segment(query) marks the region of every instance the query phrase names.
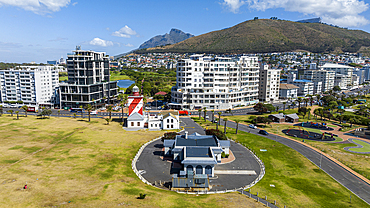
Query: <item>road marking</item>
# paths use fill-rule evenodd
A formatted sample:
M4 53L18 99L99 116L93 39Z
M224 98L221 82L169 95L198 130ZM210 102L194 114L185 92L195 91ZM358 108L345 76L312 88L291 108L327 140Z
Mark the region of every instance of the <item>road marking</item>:
M216 170L215 169L214 174L223 174L238 175L256 175L256 172L252 170Z
M145 174L147 172L144 170L140 170L138 171L140 175Z

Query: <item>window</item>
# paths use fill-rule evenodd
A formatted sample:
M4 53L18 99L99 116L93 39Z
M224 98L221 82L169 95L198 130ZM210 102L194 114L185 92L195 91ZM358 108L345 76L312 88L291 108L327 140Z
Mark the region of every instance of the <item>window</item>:
M140 122L137 122L137 126L140 126Z
M171 123L173 123L173 119L171 119Z
M172 123L171 128L173 129L174 128Z
M131 122L131 126L134 126L134 122Z
M169 125L167 125L167 128L169 128Z

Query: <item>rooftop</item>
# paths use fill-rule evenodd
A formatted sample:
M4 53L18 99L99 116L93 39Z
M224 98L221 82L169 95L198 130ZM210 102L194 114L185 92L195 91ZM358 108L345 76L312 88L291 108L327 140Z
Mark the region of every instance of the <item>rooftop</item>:
M292 84L280 84L280 89L297 89L300 88Z
M212 136L204 135L206 136L200 136L188 135L188 139L185 139L185 135L178 135L176 138L176 146L183 146L204 147L213 147L211 146L217 147L217 139Z
M186 157L206 157L204 158L212 157L212 155L208 147L186 147Z

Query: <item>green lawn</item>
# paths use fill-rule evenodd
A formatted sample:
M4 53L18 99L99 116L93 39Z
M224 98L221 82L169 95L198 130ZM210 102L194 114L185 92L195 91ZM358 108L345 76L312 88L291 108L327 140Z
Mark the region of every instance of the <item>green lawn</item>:
M350 148L348 149L354 151L359 152L370 152L370 144L363 141L361 140L355 139L352 141L363 146L363 148Z
M355 196L348 190L337 182L311 162L300 154L292 149L275 141L260 136L239 131L236 136L235 129L227 128L227 136L232 139L237 141L254 151L263 162L266 168L266 174L262 180L252 187L251 192L254 194L259 193L259 196L267 196L270 201L277 200L279 208L285 205L288 207L335 207L368 207L370 206ZM215 124L194 118L198 123L204 127L211 128L215 128ZM260 152L259 149L266 149L268 152ZM350 195L352 196L352 204L349 200ZM224 130L223 125L219 129Z
M120 72L110 72L110 76L111 74L110 79L112 81L122 80L126 80L130 79L130 77L126 75L121 75Z
M64 81L68 81L68 76L62 76L64 77L59 77L59 81L61 82Z
M18 120L4 114L0 119L0 201L1 207L115 207L119 206L126 207L226 207L263 207L263 205L237 193L206 195L186 195L149 186L142 182L131 169L131 162L141 145L154 138L163 135L164 131L124 131L117 122L113 122L109 125L102 119L92 119L91 124L85 119L62 118L38 119L32 116L22 117ZM144 200L137 199L140 193L148 194ZM27 183L29 190L20 190ZM31 154L42 148L46 149L35 154ZM15 164L13 164L23 158L27 158Z

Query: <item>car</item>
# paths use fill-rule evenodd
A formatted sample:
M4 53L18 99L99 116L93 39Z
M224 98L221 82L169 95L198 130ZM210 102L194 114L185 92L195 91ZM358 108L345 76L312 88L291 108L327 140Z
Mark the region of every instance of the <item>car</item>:
M259 134L265 135L268 135L268 132L265 130L261 130L260 129Z
M253 129L256 129L257 127L255 125L251 124L248 126Z
M97 115L98 113L96 110L95 111L91 111L90 114L93 115Z
M206 119L209 119L209 117L210 116L206 115Z
M214 120L211 122L216 123L218 122L218 120Z

